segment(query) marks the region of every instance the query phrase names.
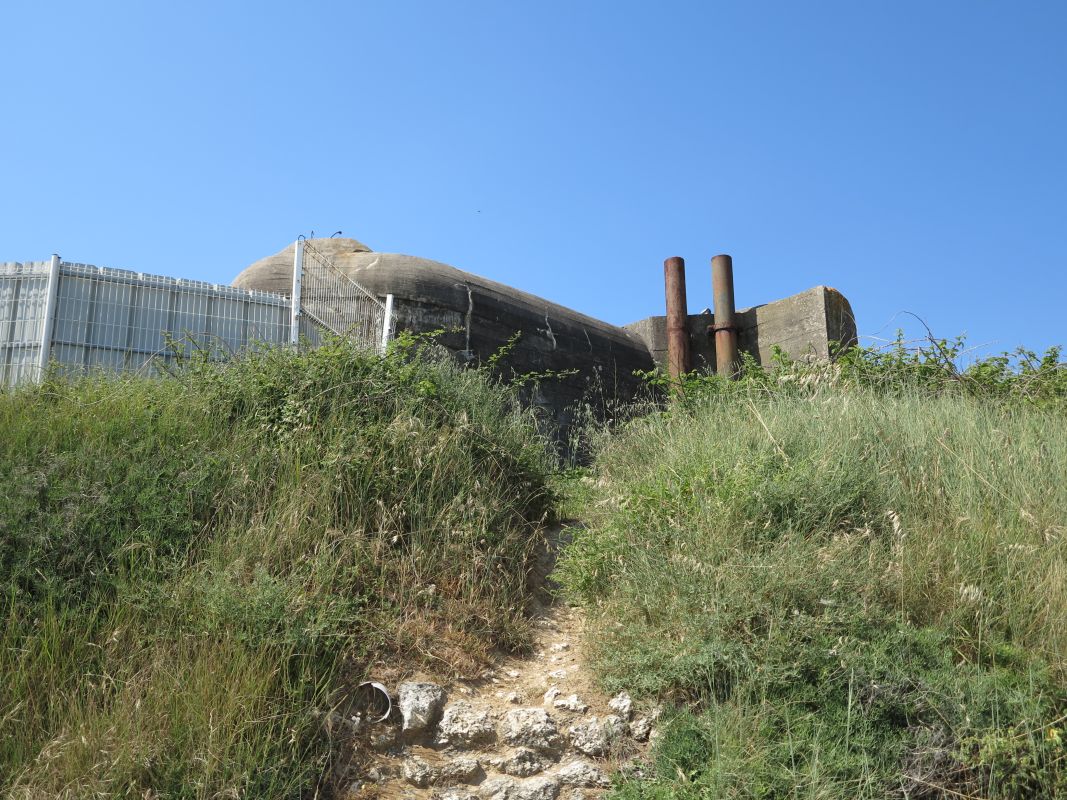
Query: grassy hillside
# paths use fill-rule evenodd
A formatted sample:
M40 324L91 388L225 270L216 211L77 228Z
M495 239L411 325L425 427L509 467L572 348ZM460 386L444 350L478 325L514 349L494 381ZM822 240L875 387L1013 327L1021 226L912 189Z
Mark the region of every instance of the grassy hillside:
M397 661L409 667L427 661L438 671L470 667L495 645L522 646L528 556L537 542L536 525L552 511L551 460L527 417L481 375L416 355L409 341L384 360L367 357L339 343L304 354L269 351L222 369L199 364L171 379L52 380L37 388L0 395L0 793L15 797L297 797L330 772L331 747L316 714L331 707L346 686Z
M569 595L591 611L599 669L606 685L673 702L676 711L657 747L655 777L622 782L616 791L620 798L1067 798L1067 426L1065 373L1052 356L1014 369L1006 360L980 364L961 377L937 349L917 356L900 350L894 354L853 353L835 367L786 365L771 375L753 372L739 384L692 378L684 402L636 420L601 444L594 476L582 486L588 524L565 555L561 573Z
M528 417L484 371L464 371L421 354L406 338L386 359L367 357L338 342L306 354L270 350L223 367L194 363L171 378L58 380L0 397L0 794L12 797L289 798L327 788L341 751L322 719L354 683L423 666L438 674L475 668L495 646L523 647L530 555L541 542L537 526L557 509L558 466ZM770 373L749 366L741 382L689 375L684 396L600 437L594 467L567 500L584 518L558 572L566 593L587 609L601 681L668 707L650 771L617 780L617 800L748 798L1053 798L1067 794L1067 378L1056 353L987 360L960 374L953 365L959 343L939 342L924 351L850 352L830 367L783 364Z

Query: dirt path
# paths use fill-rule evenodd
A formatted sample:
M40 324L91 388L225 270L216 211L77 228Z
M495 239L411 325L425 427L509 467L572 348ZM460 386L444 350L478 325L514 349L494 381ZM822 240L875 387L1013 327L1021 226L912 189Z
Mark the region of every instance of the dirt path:
M459 680L443 685L413 681L390 688L394 710L388 722L362 727L363 758L342 795L350 800L380 798L404 800L592 800L606 789L610 773L644 754L655 717L636 708L625 693L610 699L597 688L585 656L582 612L557 601L542 608L534 623L534 644L529 657L502 657L477 680Z

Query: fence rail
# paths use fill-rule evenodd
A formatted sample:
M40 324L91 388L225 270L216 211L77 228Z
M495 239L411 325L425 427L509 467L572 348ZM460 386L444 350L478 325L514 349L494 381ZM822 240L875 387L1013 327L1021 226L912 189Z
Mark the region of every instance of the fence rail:
M340 270L331 259L306 240L299 240L297 244L294 262L294 284L293 297L298 301L292 306L322 328L351 339L366 349L380 351L391 336L392 316L392 301L390 296L383 302Z
M49 261L0 264L0 389L39 378L50 365L67 372L84 372L98 369L152 374L196 350L215 360L227 359L251 346L283 344L303 340L314 345L325 331L349 337L367 349L381 352L391 335L391 297L384 303L349 278L307 242L298 242L298 259L304 255L304 271L296 273L292 296L63 261L56 256Z

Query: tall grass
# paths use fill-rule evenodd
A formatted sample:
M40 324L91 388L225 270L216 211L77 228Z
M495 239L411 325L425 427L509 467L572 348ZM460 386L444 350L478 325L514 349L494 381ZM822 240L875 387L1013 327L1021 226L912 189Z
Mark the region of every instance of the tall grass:
M685 402L634 421L601 444L588 524L565 553L560 574L568 593L591 610L598 670L607 686L673 701L680 710L658 744L656 778L622 783L621 797L784 798L1067 797L1067 690L1067 419L1060 404L1045 409L1026 402L1001 402L970 392L924 390L914 385L842 380L838 367L792 368L730 386L713 380L691 387Z
M366 356L339 342L305 353L266 350L223 368L197 363L169 379L93 378L70 382L57 379L0 398L0 792L13 797L293 797L326 786L334 750L319 721L351 683L368 676L423 667L437 673L471 670L495 647L523 647L529 557L555 504L549 481L555 462L509 392L476 373L421 354L406 339L385 359Z

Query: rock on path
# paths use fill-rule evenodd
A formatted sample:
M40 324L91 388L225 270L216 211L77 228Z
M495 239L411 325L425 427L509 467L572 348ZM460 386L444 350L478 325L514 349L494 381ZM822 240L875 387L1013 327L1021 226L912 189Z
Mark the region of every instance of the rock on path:
M639 708L625 691L609 698L601 693L584 664L580 612L558 605L548 609L537 625L533 655L526 659L503 658L485 675L444 686L428 681L408 681L395 688L393 718L381 724L363 724L353 745L357 768L345 778L348 789L337 795L348 800L596 800L610 785L609 774L630 759L641 758L656 720L655 709Z

